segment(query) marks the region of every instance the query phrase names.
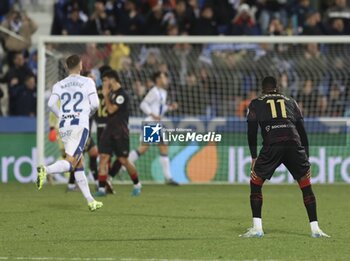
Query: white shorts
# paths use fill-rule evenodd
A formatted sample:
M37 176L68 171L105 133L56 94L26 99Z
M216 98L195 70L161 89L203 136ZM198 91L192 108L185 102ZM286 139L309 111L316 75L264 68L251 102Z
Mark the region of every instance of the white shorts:
M83 154L84 148L89 136L89 130L86 128L79 126L66 126L68 127L63 127L59 129L59 132L65 149L65 153L70 156L72 156L78 160L81 156Z

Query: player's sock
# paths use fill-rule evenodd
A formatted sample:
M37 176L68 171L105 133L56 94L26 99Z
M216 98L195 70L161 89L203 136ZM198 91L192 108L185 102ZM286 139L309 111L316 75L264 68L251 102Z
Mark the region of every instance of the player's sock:
M112 167L109 170L109 176L113 177L117 176L116 175L120 170L122 166L118 159L116 159L113 163Z
M97 161L97 157L90 157L89 160L89 164L90 170L94 178L94 180L98 180L98 170Z
M90 191L87 179L85 175L84 170L83 168L79 168L77 169L76 169L74 174L75 176L76 182L82 193L88 202L89 203L93 201L94 201L94 199L91 194Z
M316 201L316 199L312 190L310 176L311 178L311 173L309 170L305 178L299 179L298 182L299 186L302 191L304 204L309 218L310 223L316 221L317 221Z
M166 180L171 180L172 178L170 167L170 163L168 155L160 155L160 163L162 167L164 176L165 176Z
M138 150L134 150L130 152L128 159L131 163L134 163L141 155Z
M301 188L303 194L303 198L304 204L306 208L310 223L317 221L316 199L312 190L311 185L309 185L309 186Z
M47 166L46 169L47 174L53 174L67 172L71 170L72 168L71 163L66 160L59 160L57 161L51 165Z
M319 231L320 229L318 223L318 221L314 221L310 222L310 225L311 231Z
M99 186L99 191L101 188L105 188L107 180L107 175L100 175L98 176Z
M68 184L68 188L69 186L70 185L74 185L75 183L75 175L73 171L71 171L70 174Z
M258 178L256 179L251 179L250 184L251 192L250 197L250 201L253 219L253 224L254 228L261 230L262 230L262 221L261 216L263 200L262 191L262 187L264 180Z
M135 173L131 174L129 174L131 179L132 180L134 185L137 185L139 182L138 175L136 171Z

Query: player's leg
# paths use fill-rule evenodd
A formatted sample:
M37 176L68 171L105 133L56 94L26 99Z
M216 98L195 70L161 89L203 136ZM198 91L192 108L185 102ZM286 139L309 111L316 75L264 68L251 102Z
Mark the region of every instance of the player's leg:
M133 196L139 196L141 192L141 188L142 186L139 180L137 171L135 166L129 161L127 157L118 157L118 159L120 162L126 169L134 185L132 193Z
M138 147L138 149L131 151L128 158L131 163L134 164L134 162L147 151L149 147L149 145L144 143L140 143L142 144Z
M106 187L108 176L108 167L110 159L110 154L104 153L100 153L99 167L98 178L98 191L94 194L97 196L106 196Z
M272 176L275 170L281 163L281 158L283 155L283 148L279 146L274 147L270 146L264 146L261 150L257 159L252 162L250 181L250 203L252 215L252 219L253 227L248 229L248 231L244 234L240 236L245 237L263 237L264 235L262 223L262 210L263 200L262 187L266 179L270 179Z
M95 200L92 196L90 190L87 178L86 177L84 169L84 158L82 154L74 172L76 182L80 190L87 201L88 203L88 207L90 211L94 211L102 207L104 203Z
M48 166L41 165L37 167L38 174L37 181L37 188L41 189L44 182L47 174L54 174L66 172L74 170L78 163L83 152L84 147L88 137L89 131L85 128L74 127L76 128L69 128L60 130L61 137L63 136L62 141L64 145L66 154L64 159L56 161L56 162ZM62 135L63 132L65 135Z
M297 144L293 146L288 147L288 153L285 158L284 163L287 168L290 172L295 180L297 180L299 186L302 192L303 200L306 209L310 224L311 232L311 237L330 237L322 231L319 227L318 223L317 214L316 200L311 184L311 165L309 162L308 157L303 147Z
M160 163L163 171L164 177L165 175L166 184L176 186L180 185L175 181L174 181L172 177L170 165L170 161L168 155L168 145L163 143L161 143L160 145L159 143L160 157Z
M98 189L95 195L98 196L106 196L106 185L108 181L108 172L110 160L113 152L113 136L111 132L106 129L105 129L102 134L100 138L99 145L99 154L100 152L99 158L98 179Z

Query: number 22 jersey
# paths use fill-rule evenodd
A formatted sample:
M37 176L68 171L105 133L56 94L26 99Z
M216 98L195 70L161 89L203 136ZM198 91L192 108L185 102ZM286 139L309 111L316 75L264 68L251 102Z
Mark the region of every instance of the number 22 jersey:
M96 94L96 87L94 81L90 78L78 75L70 75L62 80L56 83L53 87L52 95L58 95L60 102L59 124L59 128L76 125L89 129L89 118L91 111L89 99L90 95Z

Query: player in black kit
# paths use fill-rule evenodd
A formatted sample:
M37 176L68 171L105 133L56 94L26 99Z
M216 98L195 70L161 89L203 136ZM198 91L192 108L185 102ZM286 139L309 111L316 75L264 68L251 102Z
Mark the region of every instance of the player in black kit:
M99 149L100 153L99 176L99 188L95 195L100 196L106 196L106 190L105 188L107 179L109 161L112 155L115 154L119 161L127 170L134 184L132 195L137 196L141 193L141 184L139 181L137 171L134 165L130 163L128 159L129 151L129 131L128 127L129 113L129 98L127 94L121 86L117 72L113 70L109 70L104 73L102 77L103 83L102 91L106 108L108 114L106 128L104 129L100 139Z
M278 93L276 78L269 76L262 81L262 95L256 99L252 100L249 106L249 110L247 115L248 127L248 141L252 158L251 176L250 185L251 190L250 201L253 219L253 227L248 230L242 237L264 237L262 226L261 212L262 206L262 186L265 180L271 178L275 170L279 165L284 164L298 183L302 191L304 202L310 222L311 232L311 237L330 237L319 228L317 219L316 206L316 200L312 190L310 181L311 173L309 159L309 148L307 135L304 126L302 114L295 100ZM257 157L257 138L258 126L260 127L263 140L263 147Z

